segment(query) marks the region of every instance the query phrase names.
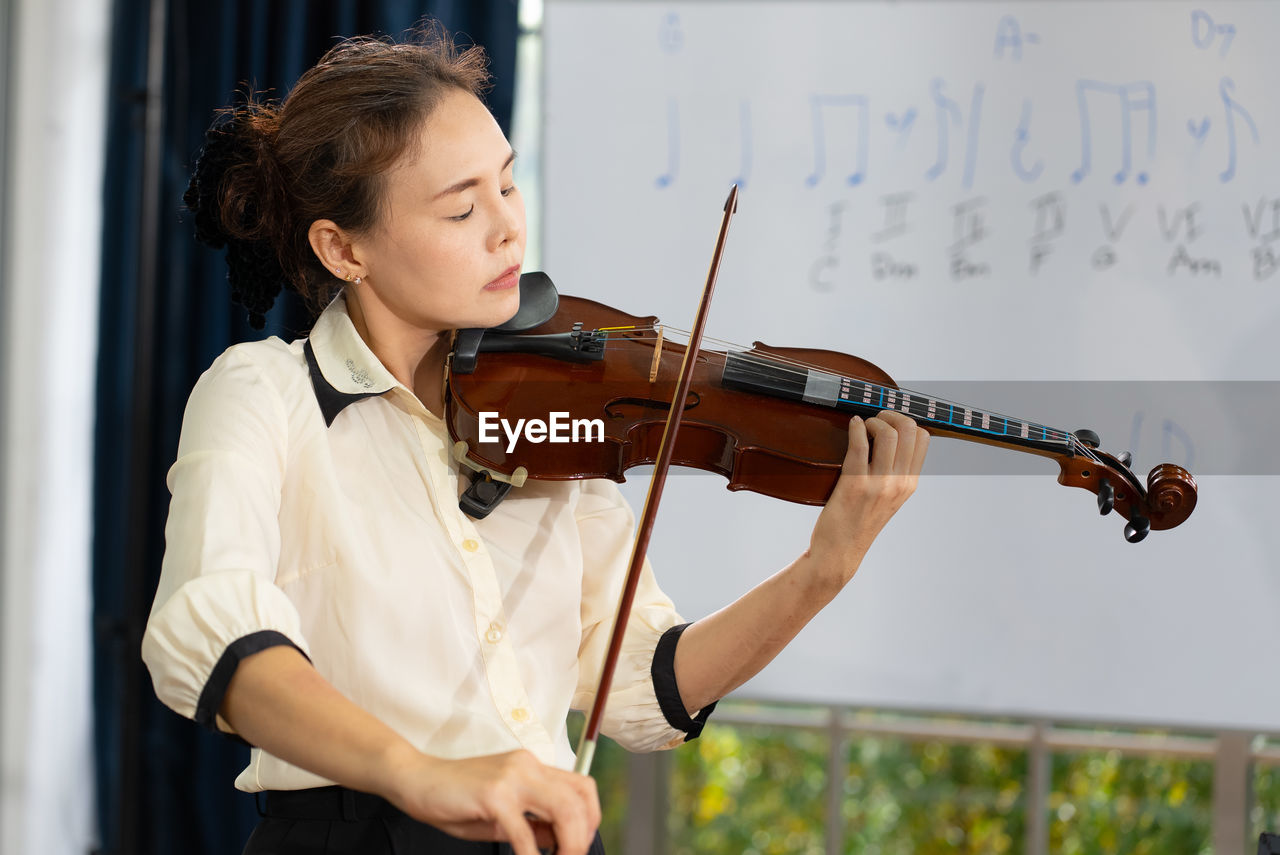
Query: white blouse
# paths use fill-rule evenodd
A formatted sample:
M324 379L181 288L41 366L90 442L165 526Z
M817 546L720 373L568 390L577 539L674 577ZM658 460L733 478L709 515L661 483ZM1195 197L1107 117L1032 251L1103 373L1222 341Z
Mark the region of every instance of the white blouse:
M630 553L634 517L612 481L534 482L516 489L486 518L476 522L458 509L459 477L445 426L385 369L358 335L340 297L322 314L306 343L273 339L230 347L199 380L188 402L176 461L167 476L171 497L162 574L141 651L161 700L182 715L225 732L229 726L216 715L235 667L245 656L279 643L295 645L336 688L428 754L452 759L525 748L548 764L570 768L574 762L564 723L568 710L590 708ZM709 708L692 721L681 706L672 663L681 620L645 566L601 730L631 750L666 749L698 734ZM235 781L241 790L296 789L333 783L254 748L249 766Z

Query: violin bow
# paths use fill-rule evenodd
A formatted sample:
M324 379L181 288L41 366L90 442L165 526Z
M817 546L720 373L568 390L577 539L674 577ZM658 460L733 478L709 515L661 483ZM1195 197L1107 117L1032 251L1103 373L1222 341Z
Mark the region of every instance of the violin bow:
M681 423L684 407L676 405L687 398L731 219L737 208L738 185L734 183L726 200L723 217L696 319L685 352L676 391L671 403L651 481L637 528L631 558L594 701L578 746L575 772L589 774L598 740L600 725L636 592L660 501L673 454L676 436Z

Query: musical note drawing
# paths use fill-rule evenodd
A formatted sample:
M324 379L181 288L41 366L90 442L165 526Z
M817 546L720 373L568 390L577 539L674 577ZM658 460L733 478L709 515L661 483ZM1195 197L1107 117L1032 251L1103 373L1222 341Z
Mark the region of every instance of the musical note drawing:
M949 129L952 122L958 125L962 120L959 105L942 94L943 80L934 77L930 85L930 94L937 110L938 144L937 160L925 173L926 180L933 181L945 170L949 153Z
M918 113L913 106L898 114L887 113L884 118L886 125L898 134L897 146L900 150L905 146L907 138L913 128Z
M739 172L732 182L745 189L751 173L752 163L752 131L750 102L744 99L739 104L739 122L741 142L740 151L741 155Z
M1210 127L1210 119L1206 117L1197 122L1191 118L1187 122L1187 128L1189 133L1197 143L1197 148L1202 147Z
M1238 114L1247 124L1255 144L1259 143L1259 135L1256 125L1247 110L1232 98L1230 92L1234 90L1235 84L1229 77L1223 77L1220 82L1219 89L1224 105L1228 138L1228 166L1219 176L1221 181L1225 183L1233 179L1236 171L1237 148L1235 126L1235 115Z
M1161 443L1161 460L1177 460L1179 456L1183 458L1179 465L1193 468L1196 455L1195 443L1189 432L1181 425L1169 418L1162 418L1160 431ZM1130 452L1134 459L1138 459L1143 443L1145 411L1137 409L1132 420L1129 446ZM1174 448L1174 439L1182 448L1182 454L1178 455Z
M1178 459L1174 452L1172 440L1176 439L1182 447L1184 453L1182 465L1186 468L1193 468L1195 461L1195 445L1189 432L1176 422L1165 417L1162 421L1161 440L1161 460L1173 460Z
M1128 444L1128 449L1134 458L1138 457L1141 446L1142 429L1145 418L1145 412L1140 409L1135 411L1131 426L1130 440Z
M965 167L961 186L966 189L972 188L976 167L977 148L979 137L981 107L985 90L983 84L979 83L975 85L970 107L970 113L969 132L967 141Z
M856 136L856 169L847 176L846 181L851 187L861 184L866 176L869 129L868 102L864 95L815 95L810 97L813 129L814 151L814 171L806 179L807 186L814 188L826 172L826 140L824 112L827 108L853 108L856 112L857 127Z
M964 121L959 104L943 94L944 80L935 77L930 83L930 95L937 109L938 147L937 161L924 173L927 180L934 181L947 169L950 151L950 124L962 125ZM971 100L966 153L962 185L965 189L971 189L975 170L981 107L985 88L982 83L976 83Z
M668 187L673 183L678 174L680 154L679 115L678 103L676 97L669 97L667 104L667 130L668 134L667 155L667 170L655 179L655 186L660 189Z
M1029 130L1032 108L1031 99L1024 99L1019 124L1015 132L1015 141L1011 149L1010 156L1013 169L1016 175L1022 180L1029 183L1035 181L1040 175L1043 169L1043 160L1037 160L1035 164L1029 168L1023 162L1024 151L1029 142Z
M1116 96L1119 100L1120 112L1120 122L1121 168L1114 176L1115 183L1120 184L1127 180L1133 169L1133 133L1131 115L1132 111L1145 110L1148 119L1146 129L1148 159L1154 157L1156 141L1156 101L1154 85L1148 81L1140 81L1127 84L1109 84L1091 80L1079 80L1076 85L1081 131L1081 165L1071 176L1073 182L1078 183L1092 172L1092 129L1088 95L1094 93ZM1144 171L1139 171L1136 175L1137 184L1146 184L1150 176Z

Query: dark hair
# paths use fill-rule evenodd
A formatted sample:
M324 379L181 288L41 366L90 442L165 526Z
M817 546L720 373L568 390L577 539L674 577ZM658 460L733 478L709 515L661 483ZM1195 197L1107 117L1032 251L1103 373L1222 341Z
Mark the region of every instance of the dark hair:
M260 329L282 285L298 292L316 314L341 285L311 250L307 231L315 220L326 218L355 233L375 226L382 205L384 172L415 144L422 123L447 91L457 88L480 97L488 86L487 58L478 45L460 51L442 27L432 22L417 29L411 42L398 42L370 37L350 38L330 50L300 79L283 103L264 101L248 90L243 104L223 109L206 136L183 201L195 216L196 239L214 248L227 247L228 278L234 300L247 308L251 325Z

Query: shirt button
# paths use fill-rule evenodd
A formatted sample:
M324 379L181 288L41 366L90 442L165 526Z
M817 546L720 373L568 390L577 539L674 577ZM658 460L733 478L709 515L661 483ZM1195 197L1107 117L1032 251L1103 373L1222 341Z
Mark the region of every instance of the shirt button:
M479 548L479 544L476 540L468 538L461 543L463 549L469 552L476 552Z
M486 641L497 644L503 637L503 625L496 621L491 623L485 634Z
M528 720L530 716L528 710L522 707L517 707L511 711L511 715L512 719L518 722L524 722Z

